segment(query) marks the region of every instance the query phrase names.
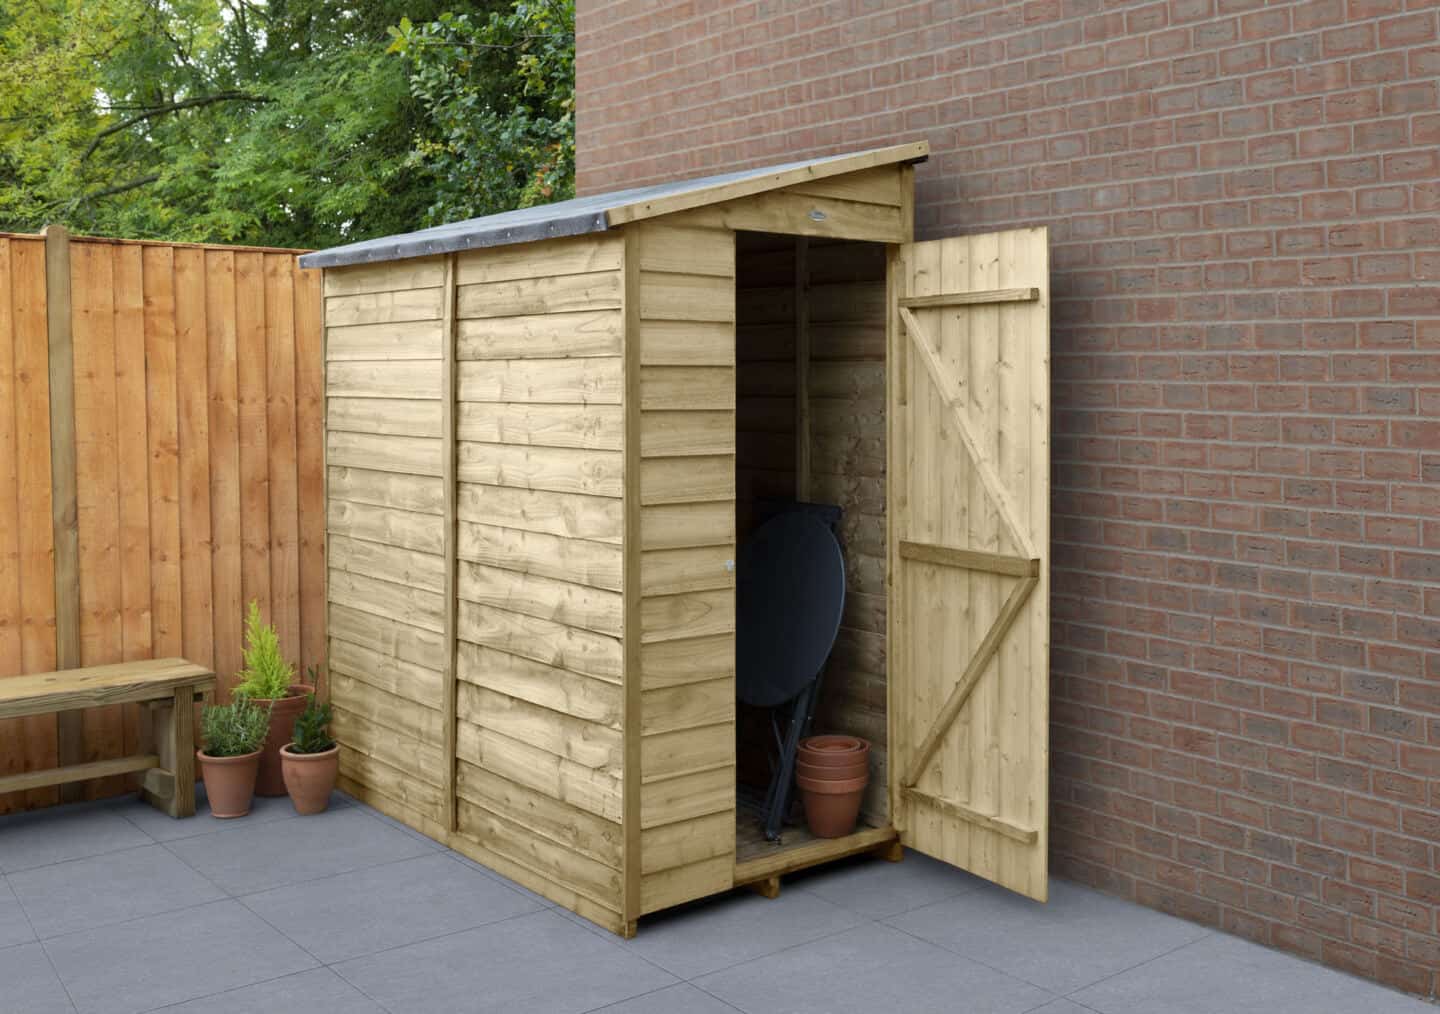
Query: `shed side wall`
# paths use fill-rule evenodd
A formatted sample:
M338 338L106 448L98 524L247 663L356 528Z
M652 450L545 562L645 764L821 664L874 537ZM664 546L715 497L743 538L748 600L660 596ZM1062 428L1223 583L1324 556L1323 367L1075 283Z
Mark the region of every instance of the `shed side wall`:
M330 689L335 711L334 731L341 744L341 787L431 836L440 836L443 790L441 706L445 649L443 634L443 526L441 361L442 357L443 259L329 270L325 276Z
M458 602L457 793L458 833L473 843L470 854L526 885L610 929L623 925L622 736L623 345L623 237L619 233L471 252L457 258L457 508Z

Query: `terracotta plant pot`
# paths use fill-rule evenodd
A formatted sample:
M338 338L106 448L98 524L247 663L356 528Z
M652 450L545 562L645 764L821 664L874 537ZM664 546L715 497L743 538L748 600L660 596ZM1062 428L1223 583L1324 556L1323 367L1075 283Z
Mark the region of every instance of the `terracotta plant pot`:
M280 751L283 780L297 814L308 815L322 812L327 808L338 774L338 744L323 752L310 754L295 753L288 742Z
M820 838L838 838L850 834L855 828L865 788L869 780L868 775L847 780L820 780L803 777L797 777L807 821L811 833Z
M815 765L826 766L833 765L842 766L856 762L857 757L868 757L871 743L858 737L833 735L812 736L800 742L798 752L799 759Z
M250 811L258 768L262 750L238 756L213 757L198 749L196 753L212 815L217 818L226 819L245 816Z
M849 780L857 777L868 776L868 756L850 765L817 765L801 760L797 760L796 771L797 775L817 780Z
M280 749L293 739L295 720L305 708L308 696L315 692L315 688L305 684L294 684L290 686L291 696L279 699L252 698L252 702L262 708L270 708L270 724L266 740L261 752L260 766L255 786L255 794L264 797L277 797L287 794L281 766Z

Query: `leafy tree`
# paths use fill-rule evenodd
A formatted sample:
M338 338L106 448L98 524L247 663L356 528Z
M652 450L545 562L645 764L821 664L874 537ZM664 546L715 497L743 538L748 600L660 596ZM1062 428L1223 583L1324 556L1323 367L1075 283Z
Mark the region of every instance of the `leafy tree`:
M450 221L567 198L574 194L575 0L518 0L510 10L484 16L446 13L430 23L415 25L407 17L394 29L391 50L409 58L411 88L429 114L437 135L420 141L412 161L436 180L435 198L428 210L429 222Z
M566 193L573 170L573 4L510 4L500 0L358 0L8 0L0 6L0 229L32 230L53 221L87 233L292 246L321 246L410 229L432 216L507 207L541 192ZM450 39L447 46L398 44L406 31L416 38ZM486 183L466 186L465 166L485 166ZM510 190L490 170L508 165Z

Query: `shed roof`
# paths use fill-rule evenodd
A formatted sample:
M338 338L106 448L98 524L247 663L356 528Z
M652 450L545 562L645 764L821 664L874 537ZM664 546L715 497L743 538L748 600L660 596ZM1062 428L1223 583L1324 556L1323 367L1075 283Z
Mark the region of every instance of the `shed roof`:
M885 165L923 161L929 156L928 142L918 142L577 198L350 244L301 256L300 265L307 268L328 267L387 261L598 232L629 222L758 194L812 180L823 179Z

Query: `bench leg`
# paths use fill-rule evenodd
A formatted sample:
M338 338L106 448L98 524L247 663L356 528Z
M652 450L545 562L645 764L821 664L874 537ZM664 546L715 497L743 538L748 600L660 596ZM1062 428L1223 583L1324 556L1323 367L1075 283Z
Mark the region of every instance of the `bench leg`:
M153 734L155 738L155 751L160 758L159 767L146 773L141 790L142 797L174 818L192 817L195 812L195 788L194 688L184 687L176 690L173 699L155 707L153 711Z

